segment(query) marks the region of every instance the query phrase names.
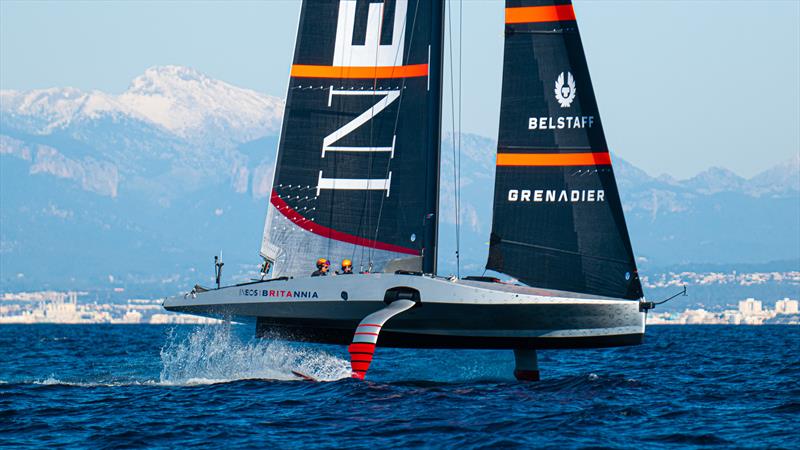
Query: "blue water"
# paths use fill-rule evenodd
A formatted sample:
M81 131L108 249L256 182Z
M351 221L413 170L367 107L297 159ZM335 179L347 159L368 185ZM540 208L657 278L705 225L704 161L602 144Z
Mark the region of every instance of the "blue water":
M250 327L94 326L35 325L31 326L0 326L0 447L198 447L349 448L420 447L443 448L556 447L684 448L689 447L800 447L800 326L748 327L718 326L650 327L645 346L615 349L540 352L541 383L522 383L512 380L512 352L378 349L366 383L349 379L345 347L253 340ZM330 382L303 382L290 374L296 368Z

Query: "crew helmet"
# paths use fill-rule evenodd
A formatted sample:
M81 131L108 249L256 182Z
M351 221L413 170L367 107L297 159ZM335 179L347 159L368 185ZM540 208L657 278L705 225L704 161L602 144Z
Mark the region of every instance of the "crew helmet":
M346 267L352 267L352 261L348 259L344 259L341 264L343 268Z
M317 268L321 269L323 266L328 267L326 266L330 266L330 262L326 259L324 258L319 258L316 264Z

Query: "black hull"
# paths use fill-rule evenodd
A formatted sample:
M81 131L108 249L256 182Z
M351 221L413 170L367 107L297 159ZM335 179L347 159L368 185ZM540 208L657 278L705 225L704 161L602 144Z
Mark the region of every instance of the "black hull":
M601 336L561 337L503 337L438 335L422 333L408 333L385 330L379 335L378 347L438 349L565 349L581 349L631 346L643 344L644 335L642 333ZM352 342L354 330L357 324L342 321L277 319L258 317L256 325L256 336L263 338L277 337L294 341L346 345Z

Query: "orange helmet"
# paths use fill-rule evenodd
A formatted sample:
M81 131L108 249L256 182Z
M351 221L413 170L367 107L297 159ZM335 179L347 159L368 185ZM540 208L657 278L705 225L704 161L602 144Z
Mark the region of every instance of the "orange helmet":
M319 258L317 261L316 265L318 268L322 268L324 266L330 266L330 262L327 259L323 258Z
M347 259L344 259L342 262L342 267L352 267L352 263L351 260Z

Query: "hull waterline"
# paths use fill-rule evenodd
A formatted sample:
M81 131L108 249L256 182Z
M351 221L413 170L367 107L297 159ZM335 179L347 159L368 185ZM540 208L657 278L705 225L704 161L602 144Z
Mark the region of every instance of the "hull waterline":
M397 274L370 274L266 281L226 287L165 299L164 308L173 311L255 324L259 336L277 335L291 340L346 344L352 339L354 330L362 318L383 308L396 292L404 292L418 302L415 307L391 320L380 334L379 346L421 348L536 349L612 347L641 344L645 332L644 316L637 301L621 300L501 284Z

